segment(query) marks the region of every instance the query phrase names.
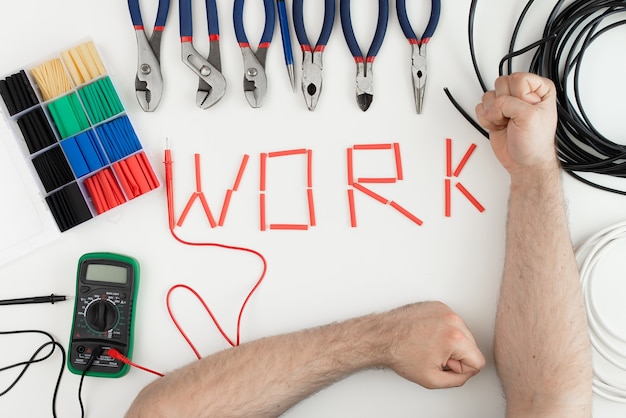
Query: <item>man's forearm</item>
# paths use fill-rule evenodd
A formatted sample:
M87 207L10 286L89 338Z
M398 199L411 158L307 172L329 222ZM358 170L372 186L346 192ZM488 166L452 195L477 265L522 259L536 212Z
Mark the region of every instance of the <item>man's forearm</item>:
M589 341L577 267L570 239L561 181L561 173L556 161L546 166L512 174L507 235L507 248L504 273L496 322L495 352L497 368L507 397L510 416L523 411L544 411L546 417L557 411L568 411L568 417L590 416L591 382L591 367Z
M463 384L484 366L485 360L469 330L460 317L444 304L439 302L422 302L408 305L385 312L361 317L317 328L257 340L215 354L193 363L154 382L141 391L128 413L127 418L191 417L195 418L210 417L277 417L304 398L357 371L377 367L388 367L405 378L429 388L457 387Z
M148 386L139 394L126 417L134 417L276 417L304 398L332 383L356 371L385 363L384 353L388 350L381 342L387 343L390 339L382 336L386 331L383 323L368 316L341 323L281 336L270 337L229 349L198 361L184 368L165 376Z

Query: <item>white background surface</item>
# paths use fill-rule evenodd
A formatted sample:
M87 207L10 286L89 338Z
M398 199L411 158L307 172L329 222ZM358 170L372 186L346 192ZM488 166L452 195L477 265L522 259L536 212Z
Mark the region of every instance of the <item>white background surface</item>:
M467 42L468 1L444 2L437 32L429 44L428 84L423 115L415 115L409 70L410 49L397 21L393 0L385 42L374 64L375 99L366 114L357 107L354 95L354 63L342 34L337 11L334 29L324 55L324 84L317 110L308 112L299 88L299 64L296 92L292 94L284 66L278 22L267 62L269 93L263 108L250 109L242 92L242 61L232 25L232 2L218 0L223 71L228 83L226 95L215 107L205 111L195 107L196 76L180 62L177 1L172 3L161 52L165 84L164 99L155 113L143 113L134 96L136 57L135 37L125 1L64 0L3 2L0 11L0 74L11 74L90 37L96 43L141 140L163 180L162 151L168 136L175 163L176 208L178 217L194 188L193 153L201 153L204 190L215 214L219 212L226 188L230 188L243 153L252 156L238 192L234 195L224 228L211 229L196 206L179 234L184 238L250 247L264 254L268 262L267 277L249 304L243 318L242 341L321 324L421 300L442 300L466 319L487 359L487 367L462 388L431 392L384 371L361 372L308 399L286 414L291 417L502 417L505 406L492 361L493 324L503 257L508 178L493 156L488 142L461 117L441 91L446 85L470 113L482 94L472 70ZM168 233L164 187L65 233L58 240L0 268L0 298L55 294L74 295L77 259L90 251L109 251L136 256L142 267L136 319L134 361L166 373L195 359L169 319L165 306L166 291L176 283L188 283L201 293L233 339L238 307L260 272L260 262L255 256L212 248L194 248L178 244ZM258 224L259 153L298 148L312 149L317 226L307 231L260 231ZM375 201L356 192L357 228L350 227L346 190L346 149L356 144L400 142L405 181L371 188L406 207L425 222L421 227ZM608 48L595 51L599 66L585 66L584 81L598 126L618 141L623 140L623 85L615 83L626 64ZM506 52L512 27L525 2L480 0L476 24L477 51L485 79L491 85L497 74L498 60ZM565 181L573 240L577 245L595 231L625 218L626 198L586 187L568 177ZM8 417L50 416L50 402L60 359L58 355L30 368L18 385L0 400L0 415ZM121 379L86 379L82 393L89 418L122 416L138 391L155 377L133 369ZM280 162L268 170L268 223L306 222L306 200L288 200L287 188L298 194L305 183L304 165ZM0 307L0 330L33 329L48 330L66 347L72 318L73 300L60 304ZM187 302L184 295L174 299L177 313L204 356L228 347L199 306ZM473 142L478 146L459 179L487 209L481 214L453 187L452 217L444 217L445 140L452 137L455 165ZM26 359L40 343L32 337L0 337L1 366ZM355 29L362 49L367 49L375 26L376 1L351 8ZM80 416L76 395L80 377L66 373L61 383L58 410L61 417ZM261 1L246 1L246 26L250 42L256 47L262 24ZM605 307L607 318L617 315L624 288L617 269L604 285L615 287ZM193 0L196 43L202 53L208 52L203 2ZM524 32L524 40L536 40L552 5L538 6ZM317 39L323 11L309 0L304 4L309 38ZM624 417L626 406L594 398L595 417ZM409 13L418 34L424 29L429 9L427 2L408 2ZM157 2L141 1L145 24L152 27ZM362 166L366 177L379 175L378 161L387 161L383 155ZM0 389L9 384L15 374L0 373ZM301 53L293 32L295 62L300 63Z

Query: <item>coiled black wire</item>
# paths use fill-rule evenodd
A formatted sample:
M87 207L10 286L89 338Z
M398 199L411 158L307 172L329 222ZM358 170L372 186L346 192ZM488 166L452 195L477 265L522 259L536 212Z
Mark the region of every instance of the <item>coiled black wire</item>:
M556 86L558 119L556 135L557 154L564 170L579 181L599 189L625 195L626 191L605 186L582 176L578 173L593 173L626 178L626 146L616 143L599 132L588 117L581 99L579 88L581 63L585 55L585 51L602 35L626 23L626 0L574 0L565 5L566 0L558 0L547 19L541 39L523 48L516 50L517 37L527 15L535 0L529 0L521 13L513 30L508 53L500 60L499 75L510 74L514 57L535 50L528 71L551 79ZM474 49L473 30L477 0L471 1L468 22L468 37L472 62L478 80L484 92L488 90L480 72ZM464 117L487 138L489 134L477 124L460 106L447 89L443 89L447 96Z

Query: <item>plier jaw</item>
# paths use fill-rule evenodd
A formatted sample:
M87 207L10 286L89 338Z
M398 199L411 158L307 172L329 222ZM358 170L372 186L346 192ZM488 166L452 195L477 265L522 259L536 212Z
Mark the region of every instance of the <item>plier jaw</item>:
M422 113L427 72L426 43L422 43L421 46L418 44L412 45L412 56L411 60L412 62L411 69L413 86L416 109L418 115Z
M267 48L259 48L255 55L249 46L243 46L241 50L243 58L244 71L243 86L245 97L252 108L258 108L262 106L265 100L267 92L267 78L264 66L265 56L266 58Z
M367 111L373 100L373 79L372 62L368 61L359 61L357 64L356 87L356 95L359 108L363 111Z
M322 51L303 51L302 78L302 89L306 104L310 111L314 111L318 102L322 87L322 73L323 69L322 56Z
M143 30L135 30L138 48L138 62L135 83L136 96L139 104L144 111L150 112L155 110L159 104L163 93L163 82L159 60L154 51ZM153 36L162 34L155 32Z
M224 96L226 89L226 81L222 73L206 59L200 55L190 42L181 42L181 57L183 62L200 78L198 90L196 96L196 103L198 107L206 109L214 105Z

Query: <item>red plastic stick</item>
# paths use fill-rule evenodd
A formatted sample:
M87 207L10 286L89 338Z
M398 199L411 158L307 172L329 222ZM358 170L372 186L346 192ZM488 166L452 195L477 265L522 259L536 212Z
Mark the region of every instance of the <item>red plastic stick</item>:
M225 195L224 201L222 207L219 220L218 223L219 226L223 226L228 209L231 198L233 191L234 190L228 189Z
M233 191L237 191L247 164L250 155L244 154L235 182L232 189Z
M266 228L266 215L265 198L265 194L261 192L260 197L260 205L259 203L260 209L260 230L265 232Z
M395 159L396 164L397 180L403 180L403 170L401 158L400 149L399 143L393 143Z
M308 189L307 190L307 195L309 214L309 221L311 226L316 226L316 221L314 203L313 192L311 188L310 188Z
M113 164L112 166L120 182L122 188L124 192L125 192L129 199L131 199L135 197L126 176L123 171L121 165L123 161L119 161Z
M125 160L131 173L133 178L136 182L139 188L139 194L143 194L151 190L148 182L137 160L132 156Z
M308 188L312 188L312 150L308 150L307 153L307 186Z
M348 185L352 185L354 181L353 168L353 149L348 147L347 152L347 167Z
M352 189L348 189L348 197L349 207L350 213L351 227L355 227L357 226L356 215L354 197L354 190Z
M151 165L144 152L140 152L142 153L137 154L137 158L144 174L149 184L151 190L159 187L159 181L154 172Z
M389 201L385 198L381 196L369 189L357 183L354 183L353 186L356 189L366 194L376 200L386 205Z
M390 149L392 148L392 144L357 144L359 145L355 145L352 147L356 150L381 150Z
M424 223L421 220L404 208L398 204L394 201L390 201L390 206L391 206L395 209L414 222L418 225L420 226Z
M267 154L265 153L261 153L260 158L260 191L263 192L266 190L266 166Z
M115 206L120 205L118 204L123 204L126 200L120 187L118 183L113 174L112 170L108 169L103 171L104 176L109 185L113 195Z
M194 153L195 170L196 190L196 192L200 193L202 191L201 182L200 158L200 154L196 153L195 155Z
M358 178L357 181L359 183L396 183L396 178Z
M270 229L273 230L308 230L308 225L304 224L270 224Z
M453 174L454 174L455 177L458 177L468 160L477 146L475 146L477 145L472 143L460 162Z
M92 177L90 177L85 179L84 183L90 196L95 209L98 214L104 213L104 208L100 198L94 186L94 182Z
M461 191L466 198L474 205L479 212L483 212L485 209L478 201L461 183L457 183L456 185L457 189Z
M294 149L292 150L288 150L272 152L268 153L269 158L270 157L275 157L292 155L303 154L304 154L308 151L305 149Z
M446 176L451 178L452 174L452 142L451 138L446 138Z
M445 179L445 217L450 217L451 215L451 183L449 178Z
M130 190L129 196L135 197L140 195L140 190L139 186L137 182L134 178L130 169L127 164L126 160L120 160L119 163L123 173L123 175L127 182Z

